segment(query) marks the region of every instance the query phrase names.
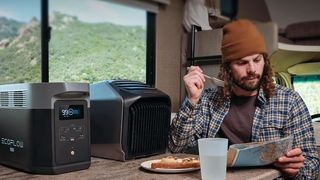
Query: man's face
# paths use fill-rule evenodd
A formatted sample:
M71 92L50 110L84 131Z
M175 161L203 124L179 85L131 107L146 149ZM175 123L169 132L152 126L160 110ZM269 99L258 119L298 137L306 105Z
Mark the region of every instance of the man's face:
M264 59L262 55L260 54L255 54L253 55L247 56L243 58L238 60L232 61L230 65L233 79L233 83L240 88L246 91L253 92L257 90L260 86L260 82L262 75L264 67Z

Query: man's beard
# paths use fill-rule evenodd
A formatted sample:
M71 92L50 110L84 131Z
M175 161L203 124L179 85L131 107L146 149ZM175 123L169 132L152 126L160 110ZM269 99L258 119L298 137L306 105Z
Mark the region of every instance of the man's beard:
M249 74L249 75L244 77L239 80L233 77L233 83L234 83L241 88L247 91L254 91L259 89L261 84L261 75L257 74ZM253 84L252 83L248 83L247 80L253 78L253 77L259 80Z

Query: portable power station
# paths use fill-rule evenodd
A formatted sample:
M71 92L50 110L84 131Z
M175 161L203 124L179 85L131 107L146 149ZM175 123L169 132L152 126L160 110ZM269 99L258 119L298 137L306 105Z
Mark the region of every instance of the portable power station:
M24 84L14 84L0 85L0 163L4 165L28 172L44 174L57 174L85 169L89 167L91 154L90 147L90 133L89 110L90 106L89 95L89 85L85 83L28 83Z

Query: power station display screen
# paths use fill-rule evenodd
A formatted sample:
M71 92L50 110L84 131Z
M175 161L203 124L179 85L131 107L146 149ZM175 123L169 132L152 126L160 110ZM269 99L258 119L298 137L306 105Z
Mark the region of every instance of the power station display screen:
M64 106L60 106L59 109L59 119L62 120L70 120L79 119L83 119L84 115L84 106L82 105L66 105Z

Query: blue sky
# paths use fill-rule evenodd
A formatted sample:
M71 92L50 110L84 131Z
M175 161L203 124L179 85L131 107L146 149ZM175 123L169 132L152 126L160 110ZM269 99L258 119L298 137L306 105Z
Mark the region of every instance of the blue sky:
M8 18L14 19L20 21L26 22L30 21L32 17L38 17L36 18L40 19L40 0L0 0L0 16L4 16Z
M146 25L146 14L144 10L139 9L125 6L100 0L49 0L49 10L51 14L53 10L54 11L59 11L59 12L75 16L77 16L81 21L93 23L100 22L109 22L117 24L126 25L137 25L145 27ZM33 17L37 17L37 19L40 19L40 12L41 0L0 0L0 16L3 16L20 21L27 22Z

